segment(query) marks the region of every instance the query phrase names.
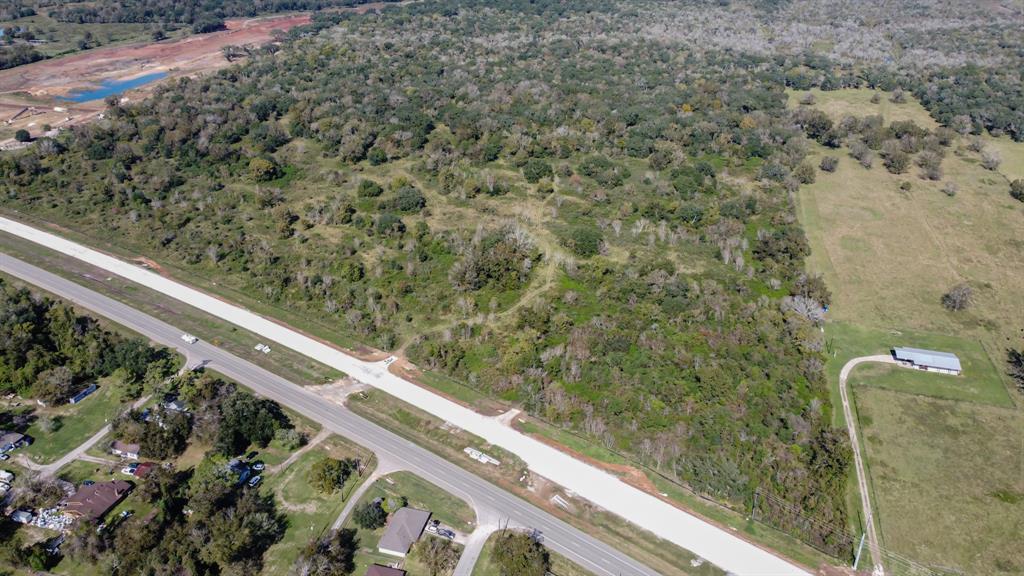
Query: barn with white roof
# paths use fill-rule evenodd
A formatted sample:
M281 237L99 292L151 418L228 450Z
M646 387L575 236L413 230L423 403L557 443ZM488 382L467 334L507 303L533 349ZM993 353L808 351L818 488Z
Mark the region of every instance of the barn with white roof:
M905 347L894 347L892 351L894 358L900 363L905 366L927 371L956 375L961 374L962 370L960 360L955 354L944 352Z

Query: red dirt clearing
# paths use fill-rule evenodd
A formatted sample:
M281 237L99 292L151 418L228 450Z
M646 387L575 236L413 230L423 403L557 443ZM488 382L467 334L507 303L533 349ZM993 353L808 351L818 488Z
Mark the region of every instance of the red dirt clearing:
M220 68L228 64L221 52L222 47L233 45L241 46L265 43L272 39L271 30L285 31L310 21L310 14L293 14L273 17L227 20L225 30L206 34L194 35L175 41L145 44L111 46L64 57L41 61L0 72L0 92L26 92L36 96L65 95L72 89L90 86L107 79L125 79L158 71L164 71L176 76Z

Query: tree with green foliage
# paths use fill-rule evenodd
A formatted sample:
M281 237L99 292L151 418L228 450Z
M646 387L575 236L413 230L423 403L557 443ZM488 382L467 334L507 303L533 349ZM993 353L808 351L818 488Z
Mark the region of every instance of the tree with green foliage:
M588 258L598 254L601 248L602 238L600 231L593 227L580 225L574 227L569 231L569 235L565 242L575 255L584 258Z
M1009 375L1019 389L1024 393L1024 350L1007 349L1007 367Z
M1016 179L1011 182L1010 187L1010 195L1015 199L1021 202L1024 202L1024 179Z
M204 536L204 542L199 556L206 562L214 562L223 566L242 563L254 557L261 557L263 552L283 537L287 522L286 517L278 512L272 496L252 490L246 490L241 492L232 504L215 510L209 515L197 519L196 531Z
M381 196L384 191L380 184L372 180L364 179L360 181L357 190L357 196L363 198L373 198Z
M388 155L381 147L373 147L366 156L371 165L378 166L387 162L388 160Z
M360 528L371 530L384 526L387 520L388 515L379 502L375 500L361 504L353 510L353 520Z
M498 536L495 543L493 555L493 561L497 566L500 576L544 576L550 568L550 558L546 549L529 534L513 531L505 531Z
M531 183L536 183L545 178L551 178L555 175L549 162L539 158L531 158L522 166L523 173L526 180Z
M27 129L20 129L15 132L15 141L23 143L31 141L31 136Z
M322 493L327 494L340 490L356 468L356 462L350 458L341 460L328 457L324 457L317 461L312 467L309 474L309 481L312 486Z
M413 546L412 555L427 568L429 576L438 576L450 574L458 563L459 557L459 552L450 540L434 537L423 537Z
M359 548L359 541L356 531L351 529L341 529L330 533L322 538L309 542L300 554L290 571L292 576L347 576L353 573L356 567L354 561L355 555Z
M292 427L287 417L276 403L268 399L256 397L246 392L236 391L224 400L221 409L221 420L214 448L223 455L230 456L241 454L251 445L265 447L274 437L277 429Z
M248 167L251 178L257 182L264 182L274 180L280 176L280 169L276 162L266 158L259 157L250 159Z

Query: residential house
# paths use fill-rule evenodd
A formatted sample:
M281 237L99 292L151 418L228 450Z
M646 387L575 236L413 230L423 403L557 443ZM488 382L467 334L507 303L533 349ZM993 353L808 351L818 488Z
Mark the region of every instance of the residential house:
M383 553L401 557L405 557L413 545L421 536L431 516L430 512L407 507L403 507L395 512L389 521L386 529L378 545L378 550Z
M187 413L188 411L187 407L185 403L179 399L175 397L170 397L163 403L163 407L167 410L177 412Z
M110 450L112 454L128 459L137 460L139 456L140 445L135 443L126 443L116 439L111 445Z
M76 518L83 518L89 520L96 520L101 518L112 508L128 495L135 485L123 480L114 480L107 482L102 482L80 487L76 493L65 501L64 509L66 513Z

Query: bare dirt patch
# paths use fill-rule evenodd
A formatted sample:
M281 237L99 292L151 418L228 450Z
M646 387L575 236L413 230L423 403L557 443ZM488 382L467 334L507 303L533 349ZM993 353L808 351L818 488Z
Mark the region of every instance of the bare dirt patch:
M73 88L90 86L107 79L125 79L152 72L165 71L177 76L219 68L228 64L220 49L230 45L244 46L261 44L272 40L272 30L286 30L310 22L309 13L273 17L227 20L225 30L211 33L194 35L175 41L100 48L62 58L46 60L0 72L0 92L25 92L35 96L65 95Z
M100 115L105 107L102 101L75 103L58 100L57 96L65 96L75 90L97 86L104 81L129 79L154 72L166 72L169 78L187 76L218 69L229 65L221 50L227 45L252 46L267 43L273 39L272 31L284 31L311 21L308 13L264 18L238 19L226 21L226 30L165 42L111 46L13 68L0 72L0 126L4 133L26 128L35 137L42 135L44 124L54 129L90 121ZM155 82L133 90L129 98L139 98L153 89Z

